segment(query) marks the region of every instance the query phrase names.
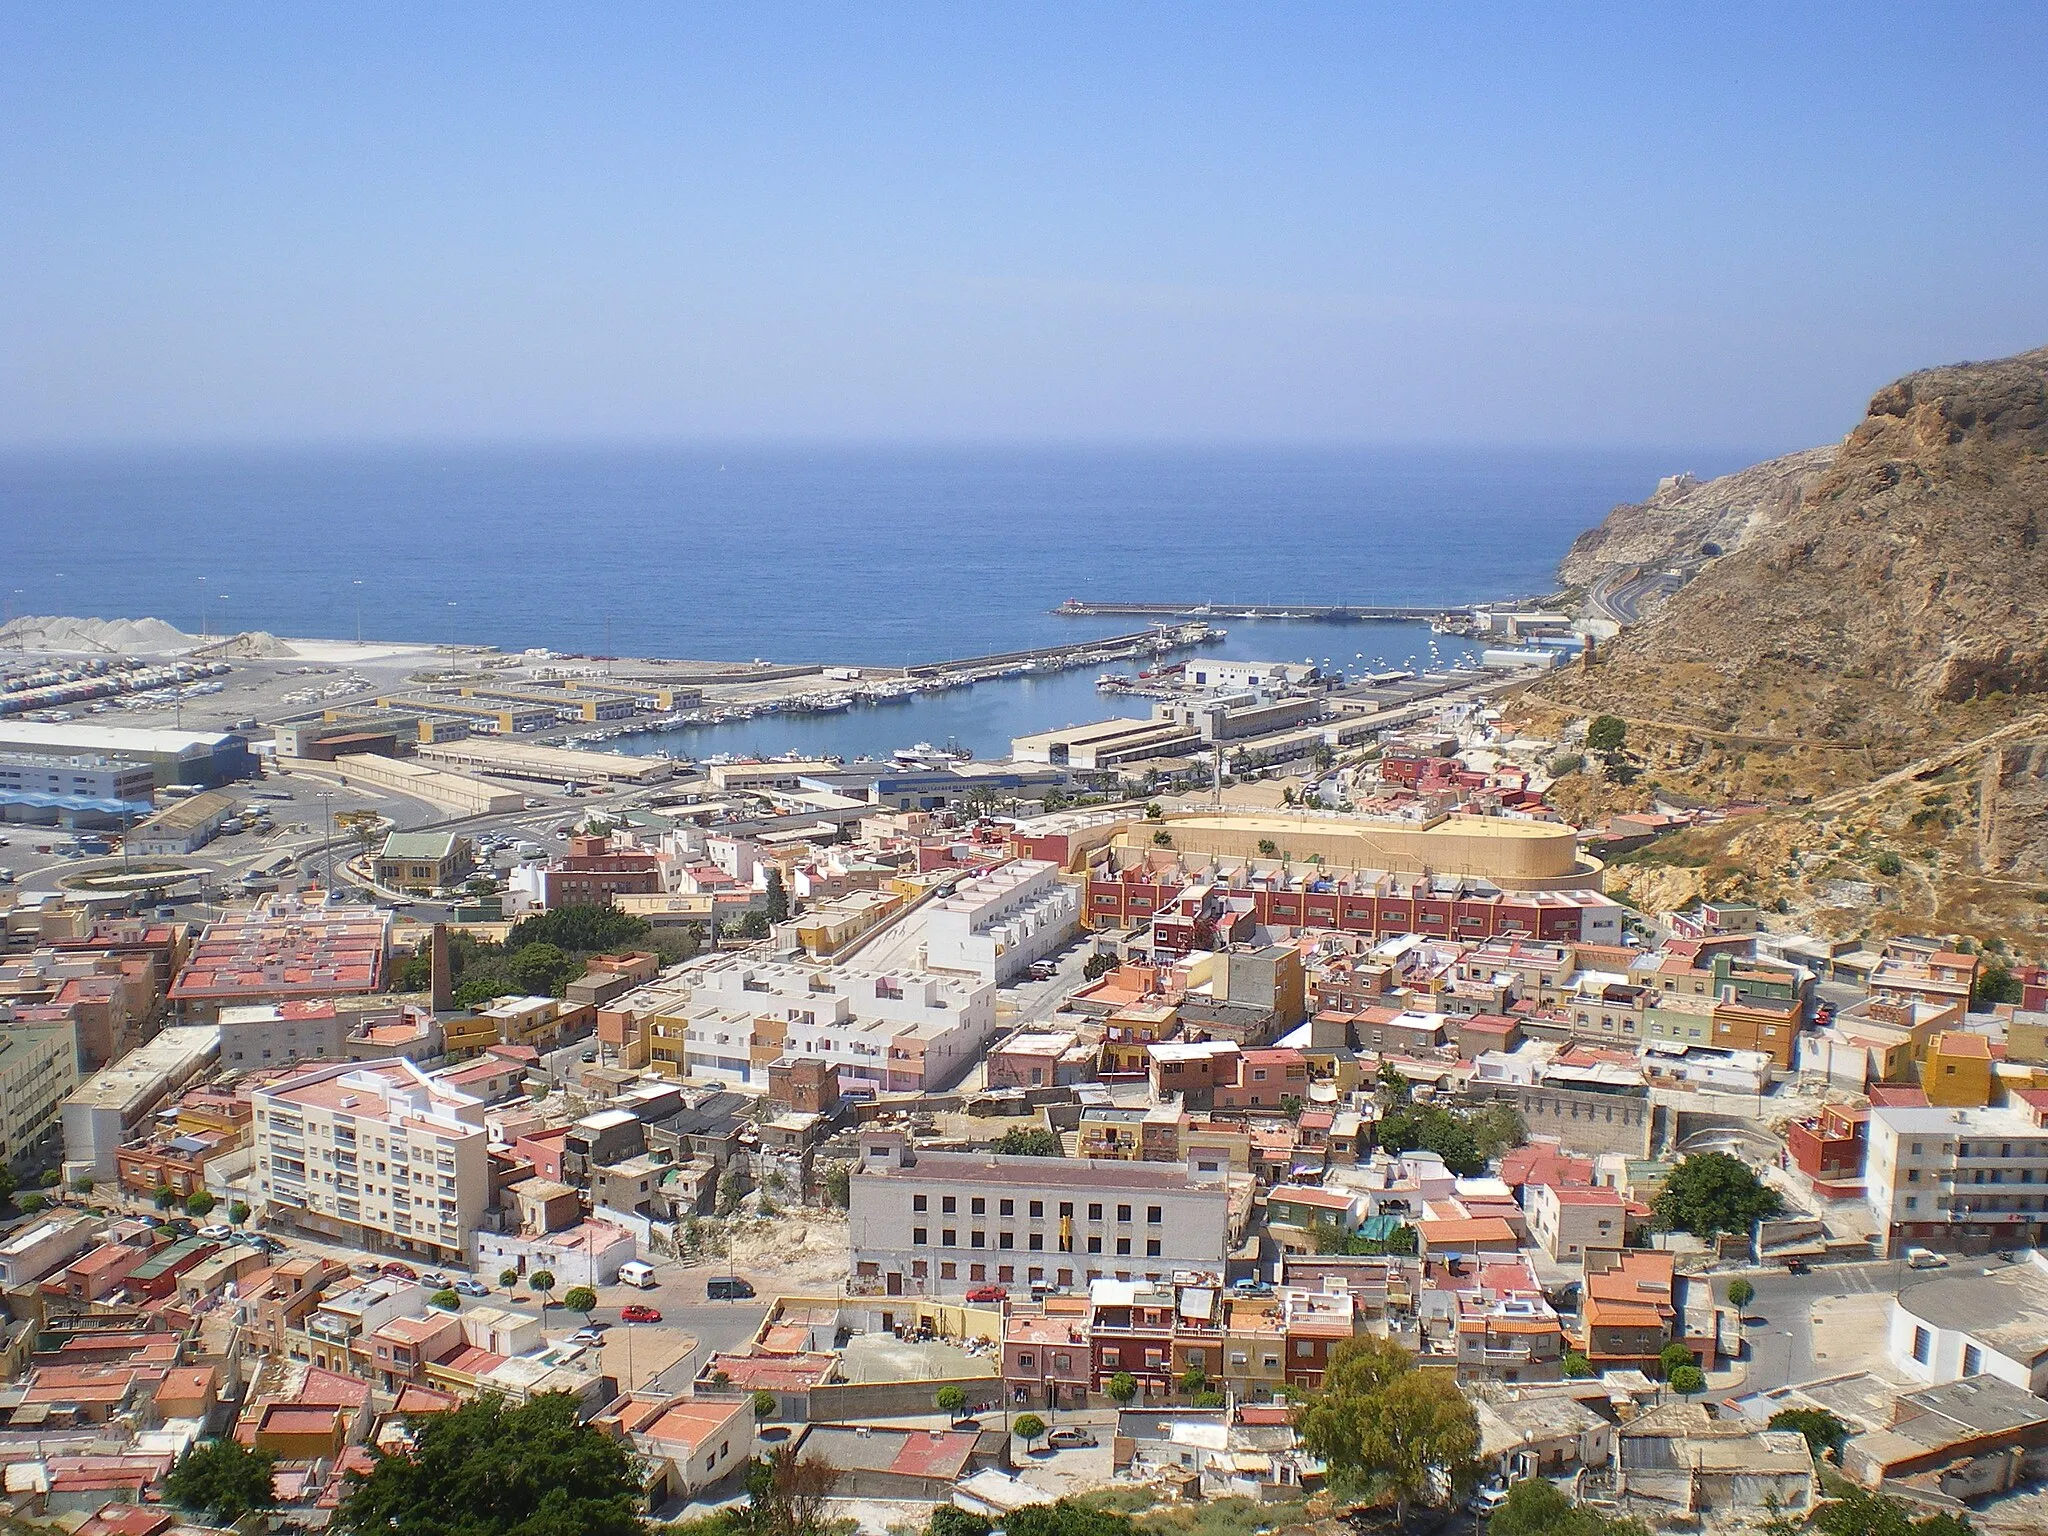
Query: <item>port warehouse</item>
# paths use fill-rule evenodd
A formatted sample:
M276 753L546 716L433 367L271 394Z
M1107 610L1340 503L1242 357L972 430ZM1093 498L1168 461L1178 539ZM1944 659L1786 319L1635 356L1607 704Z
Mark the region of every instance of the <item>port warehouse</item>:
M280 724L276 729L276 748L280 758L332 764L345 756L406 757L459 776L481 774L551 783L598 781L642 785L664 782L674 771L668 759L570 749L488 735L470 736L463 721L448 740L429 735L425 717L380 715L372 717Z
M16 720L0 720L0 752L48 758L90 756L144 765L152 769L156 786L185 785L208 789L255 775L256 761L245 738L231 732L207 732L109 726L80 722L45 723Z
M416 758L445 768L547 782L592 781L652 785L669 779L674 769L668 759L635 757L619 753L585 751L485 738L474 738L458 742L423 744L415 751Z
M89 755L50 755L0 751L0 821L48 825L65 824L75 828L115 827L151 812L156 774L150 765L130 760Z
M423 801L456 814L502 814L524 809L525 797L517 791L426 765L413 760L374 754L341 756L324 765L297 763L284 766L323 767L334 773L343 785L365 785Z

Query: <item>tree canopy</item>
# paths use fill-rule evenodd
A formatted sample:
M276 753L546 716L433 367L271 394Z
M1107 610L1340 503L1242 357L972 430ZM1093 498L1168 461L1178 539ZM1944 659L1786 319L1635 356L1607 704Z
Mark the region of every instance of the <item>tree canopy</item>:
M578 1418L575 1398L555 1392L514 1409L489 1396L417 1421L415 1443L409 1453L374 1452L375 1464L368 1476L355 1473L335 1519L338 1530L361 1536L644 1536L636 1511L639 1482L627 1447Z
M1966 1536L1971 1529L1967 1522L1943 1513L1915 1521L1906 1507L1896 1499L1852 1485L1843 1485L1835 1498L1820 1507L1811 1517L1811 1525L1824 1536Z
M1531 1478L1515 1484L1509 1491L1506 1502L1490 1515L1487 1525L1488 1536L1645 1536L1646 1528L1639 1522L1608 1517L1593 1509L1573 1503L1569 1497L1543 1478Z
M1657 1223L1666 1229L1687 1231L1703 1239L1723 1233L1748 1233L1756 1221L1775 1215L1781 1209L1781 1198L1764 1184L1754 1169L1728 1153L1715 1151L1690 1155L1677 1165L1653 1206Z
M1825 1409L1783 1409L1770 1418L1768 1428L1775 1430L1795 1430L1805 1437L1812 1452L1817 1456L1829 1451L1838 1450L1852 1432L1848 1424Z
M1050 1157L1063 1156L1063 1147L1059 1135L1047 1129L1018 1127L1007 1131L994 1142L992 1150L999 1155Z
M1376 1133L1379 1145L1397 1153L1418 1148L1437 1153L1454 1175L1474 1176L1486 1166L1476 1138L1466 1118L1435 1104L1419 1105L1403 1104L1386 1113L1377 1124Z
M165 1483L166 1498L182 1508L205 1515L214 1525L230 1525L251 1511L272 1507L274 1500L272 1477L274 1458L269 1452L250 1449L230 1437L194 1445L174 1466Z
M1439 1491L1439 1478L1454 1489L1470 1480L1472 1461L1478 1447L1478 1425L1472 1405L1446 1373L1417 1371L1413 1355L1391 1340L1363 1337L1342 1342L1330 1356L1322 1388L1309 1395L1296 1419L1304 1446L1328 1465L1334 1487L1352 1497L1391 1497L1401 1523L1410 1504L1431 1501Z
M1130 1536L1138 1528L1129 1516L1117 1511L1100 1509L1069 1499L1062 1499L1052 1504L1029 1505L1011 1512L1004 1523L1007 1536Z
M645 920L609 907L571 905L559 907L521 920L512 927L504 943L508 953L536 943L548 943L564 950L592 953L618 950L646 939L651 927Z

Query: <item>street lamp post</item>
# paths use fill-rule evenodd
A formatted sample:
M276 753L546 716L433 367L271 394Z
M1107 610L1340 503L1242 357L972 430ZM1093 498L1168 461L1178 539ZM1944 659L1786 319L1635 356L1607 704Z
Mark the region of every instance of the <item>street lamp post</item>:
M332 830L332 791L320 791L318 797L322 802L325 815L325 840L324 844L326 873L324 884L326 892L331 896L334 889L332 867L333 841Z

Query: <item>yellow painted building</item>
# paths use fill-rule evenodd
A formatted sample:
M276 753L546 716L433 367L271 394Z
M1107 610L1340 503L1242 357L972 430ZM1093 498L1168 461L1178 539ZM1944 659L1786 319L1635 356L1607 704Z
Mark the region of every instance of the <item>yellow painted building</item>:
M442 1023L446 1055L456 1060L463 1060L499 1043L498 1021L485 1014L473 1014L468 1016L444 1018Z
M1992 1061L1988 1041L1981 1035L1951 1030L1934 1036L1922 1067L1922 1086L1932 1107L1984 1107L1990 1103L1993 1085Z

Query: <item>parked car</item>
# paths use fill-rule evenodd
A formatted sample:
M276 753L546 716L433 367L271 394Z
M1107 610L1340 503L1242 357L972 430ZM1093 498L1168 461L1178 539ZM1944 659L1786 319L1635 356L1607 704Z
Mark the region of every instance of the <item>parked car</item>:
M590 1327L575 1330L570 1337L570 1342L578 1344L596 1344L602 1341L602 1330Z
M714 1277L707 1282L707 1300L738 1300L755 1298L756 1292L750 1282L738 1277Z
M969 1303L999 1303L1006 1299L1007 1291L1004 1287L995 1285L984 1285L969 1289L965 1294L965 1300Z
M1052 1431L1047 1437L1047 1444L1054 1449L1082 1448L1095 1446L1099 1443L1093 1433L1087 1429L1073 1428L1060 1428Z
M442 1272L429 1270L418 1275L419 1282L436 1290L451 1288L450 1278Z
M1811 1265L1805 1258L1793 1257L1785 1261L1786 1272L1790 1275L1805 1275L1811 1272Z
M391 1261L382 1265L380 1272L386 1276L412 1281L416 1281L420 1278L418 1272L409 1265L396 1261Z
M1476 1489L1467 1502L1467 1509L1474 1514L1487 1515L1497 1511L1507 1502L1509 1491L1506 1487L1498 1484L1485 1484Z
M451 1287L458 1295L471 1298L488 1297L491 1293L489 1287L473 1279L464 1278L454 1281Z
M645 1304L628 1304L620 1309L621 1320L628 1323L660 1323L663 1319L663 1315L659 1309Z
M1909 1247L1904 1254L1906 1266L1917 1270L1947 1267L1950 1262L1946 1256L1922 1247Z
M231 1225L224 1223L211 1223L198 1228L197 1236L208 1241L217 1242L231 1242L235 1236L235 1230Z
M197 1235L198 1229L195 1223L187 1219L181 1217L171 1219L164 1224L166 1228L180 1238L191 1238Z

